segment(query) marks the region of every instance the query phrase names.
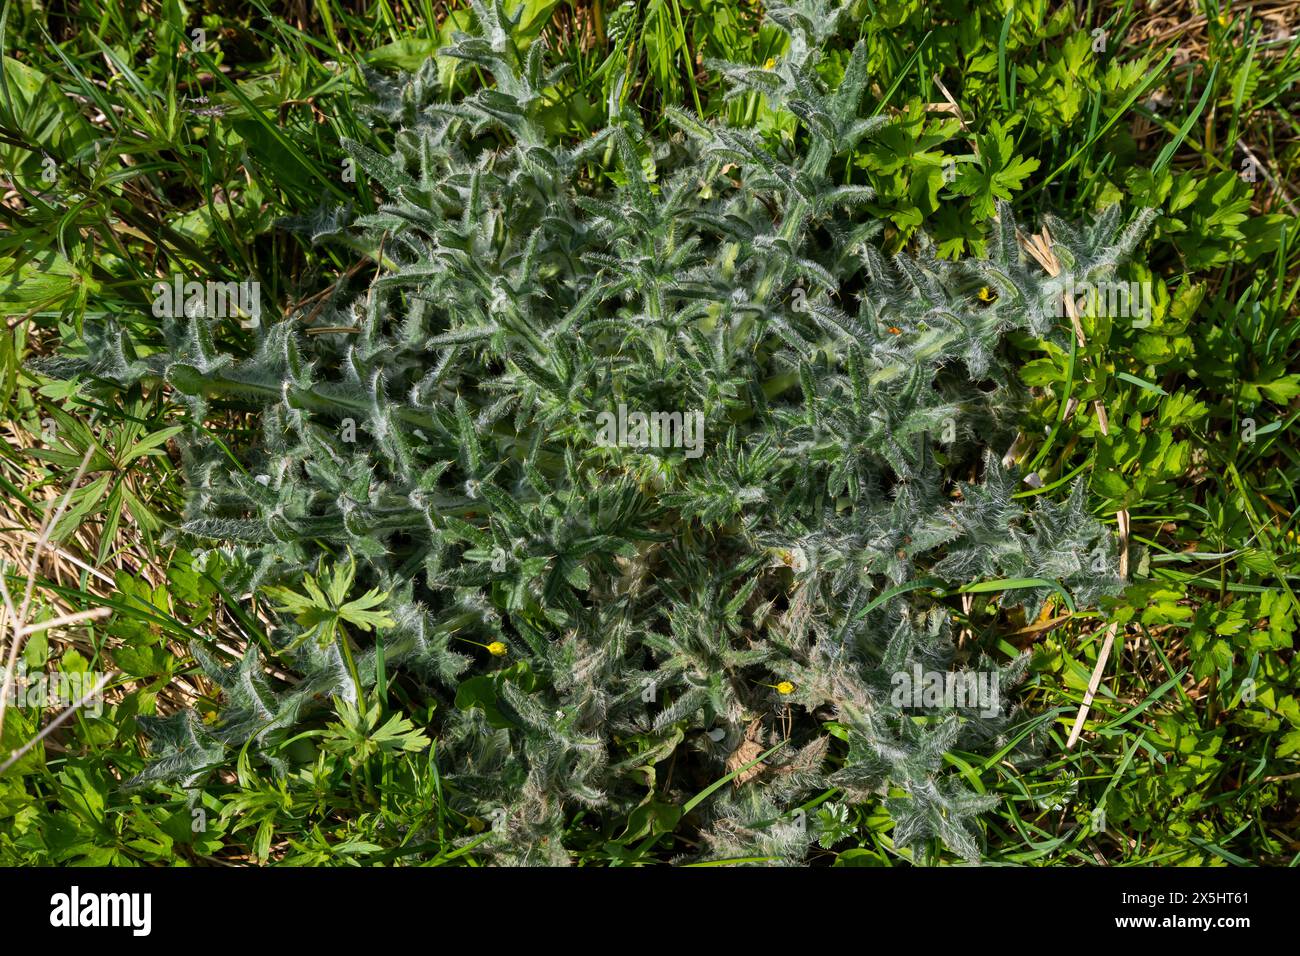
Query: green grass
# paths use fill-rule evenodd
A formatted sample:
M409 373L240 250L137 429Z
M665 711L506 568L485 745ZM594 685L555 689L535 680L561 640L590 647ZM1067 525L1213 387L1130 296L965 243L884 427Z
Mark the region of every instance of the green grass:
M1051 209L1073 219L1111 201L1163 209L1135 279L1152 281L1157 299L1151 327L1083 317L1084 342L1067 351L1029 339L1017 342L1032 395L1021 458L1043 481L1022 494L1064 496L1067 477L1086 475L1095 514L1132 516L1132 587L1113 607L1074 610L1063 597L1050 628L1007 618L992 592L967 592L961 622L977 644L1034 654L1023 733L1044 736L1043 759L1029 770L973 754L950 759L972 788L1005 798L982 822L987 860L1038 865L1232 864L1296 865L1300 858L1300 667L1294 655L1300 470L1293 430L1300 414L1297 87L1300 41L1242 8L1191 4L1204 21L1162 38L1136 4L1090 4L1085 20L1043 3L861 3L854 19L869 44L877 109L896 121L842 173L846 182L871 184L897 250L925 229L949 256L979 248L997 198L1009 198L1026 224ZM358 762L356 745L380 734L363 713L320 725L292 743L306 767L284 781L241 757L198 797L177 787L127 794L114 785L145 764L134 717L193 704L211 713L211 690L196 680L191 642L221 656L266 639L267 604L221 590L170 533L183 490L169 439L181 413L161 387L100 404L23 369L23 360L79 345L82 321L108 312L124 318L138 341L159 344L149 314L151 282L174 271L262 282L263 301L280 310L371 274L375 250L315 246L275 223L343 200L373 211L374 195L346 175L345 137L380 150L380 137L357 117L365 70L418 69L467 15L458 3L324 3L305 21L261 4L177 20L176 8L87 3L49 20L26 5L5 5L0 33L6 60L0 94L0 298L6 321L0 336L0 484L6 496L0 527L10 589L20 593L44 502L66 488L92 441L97 451L38 577L34 619L108 606L110 618L27 640L28 669L119 670L102 718L79 713L0 779L0 862L152 863L272 860L285 863L475 865L474 843L491 821L464 817L441 785L436 742L418 756L382 746ZM662 0L636 5L528 0L525 23L570 69L552 92L547 131L577 141L621 108L657 128L667 106L743 121L780 136L758 97L724 101L711 58L763 64L777 39L752 3ZM638 865L668 859L689 835L690 801L632 816L623 833L602 833L577 814L565 845L584 864ZM831 791L802 810L828 836L814 863L905 865L878 804L840 810ZM1110 620L1121 629L1079 742L1065 746ZM55 715L11 707L0 749L19 747ZM395 681L386 687L393 710L426 727L433 708ZM472 88L482 77L439 60L441 80ZM217 437L249 424L220 408L207 427ZM193 28L206 29L208 48L191 49ZM1094 28L1105 30L1106 53L1094 53ZM1104 434L1093 408L1100 400L1109 420Z

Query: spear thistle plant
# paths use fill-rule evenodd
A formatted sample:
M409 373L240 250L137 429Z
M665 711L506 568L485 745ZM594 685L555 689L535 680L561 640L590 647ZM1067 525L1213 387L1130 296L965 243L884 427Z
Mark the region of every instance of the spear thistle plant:
M670 132L656 136L614 103L607 128L575 146L557 145L538 119L553 80L541 42L518 46L502 2L474 2L478 30L442 53L478 66L494 82L449 104L438 100L435 65L399 80L375 79L372 112L391 131L392 155L345 143L359 170L385 199L373 215L332 209L286 224L320 242L338 242L375 262L372 277L339 280L320 309L261 323L249 355L219 348L209 319L181 316L168 327L168 350L139 355L121 326L87 328L88 350L44 365L49 374L89 374L108 384L166 381L193 413L183 453L190 491L182 531L214 555L228 588L264 589L286 611L272 638L277 665L303 677L292 689L274 684L255 644L231 667L196 646L194 655L223 693L224 711L211 727L187 712L149 721L156 760L133 784L174 778L196 786L231 748L245 747L284 773L293 769L279 745L334 696L362 714L382 668L437 703L432 728L446 799L458 812L500 822L476 850L506 862L567 862L566 822L583 809L615 860L679 827L692 834L690 858L803 860L818 837L794 810L830 788L839 802L822 815L842 828L843 806L884 796L897 848L926 851L936 838L971 860L980 856L975 820L991 803L944 769L947 752L999 750L1024 718L1014 711L903 710L890 701L894 673L972 667L994 674L1001 701L1027 668L955 646L946 594L963 583L1002 579L1045 581L1005 592L1001 605L1035 615L1059 586L1085 607L1118 586L1114 544L1085 508L1081 484L1062 505L1013 498L1019 476L999 463L1022 399L1000 344L1012 329L1054 338L1059 284L1105 281L1134 249L1148 216L1125 226L1114 207L1085 229L1049 222L1063 273L1053 281L1025 256L1005 205L985 258L945 261L922 239L912 252L886 256L884 222L868 212L871 191L853 183L851 157L890 121L868 98L864 48L842 59L822 55L840 13L824 0L770 6L768 18L788 39L770 66L716 64L736 95L759 93L787 120L782 130L756 131L669 112ZM620 409L703 413L702 454L602 441L601 417ZM252 414L257 430L216 442L197 424L231 411ZM732 782L682 814L687 798L733 771ZM1037 746L1031 733L1006 756L1014 761Z

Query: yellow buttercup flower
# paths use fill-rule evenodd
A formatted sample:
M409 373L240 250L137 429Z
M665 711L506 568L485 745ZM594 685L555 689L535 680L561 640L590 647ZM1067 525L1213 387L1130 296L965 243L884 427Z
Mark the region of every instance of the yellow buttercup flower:
M777 692L783 695L790 695L795 689L794 685L788 681L783 681L774 686Z
M983 286L978 293L978 298L984 302L992 302L997 298L996 293L990 286Z
M506 655L508 651L508 645L501 641L494 641L487 644L467 638L456 638L469 643L474 644L487 650L491 655L500 657Z
M776 62L774 58L769 58L765 61L763 69L769 70L774 67Z

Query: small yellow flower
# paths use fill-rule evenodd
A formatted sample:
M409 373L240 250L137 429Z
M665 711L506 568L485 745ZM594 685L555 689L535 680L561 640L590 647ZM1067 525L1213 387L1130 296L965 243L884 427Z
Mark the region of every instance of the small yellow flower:
M984 302L991 302L995 300L997 296L994 290L988 286L983 286L978 293L978 298Z
M765 62L763 68L766 70L770 70L774 68L776 62L774 58L768 58Z
M787 681L782 681L774 686L778 693L782 695L788 695L794 692L795 688L791 682Z
M1217 20L1218 24L1223 27L1227 27L1230 23L1230 19L1227 13L1223 12L1218 15Z
M500 657L506 655L507 651L507 645L500 641L494 641L486 645L486 648L491 655Z

